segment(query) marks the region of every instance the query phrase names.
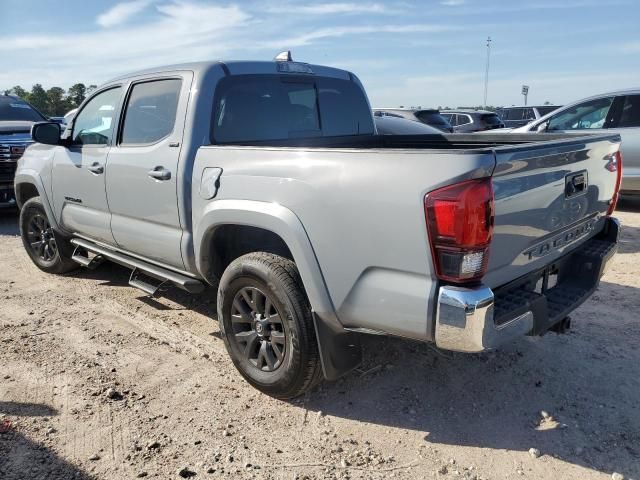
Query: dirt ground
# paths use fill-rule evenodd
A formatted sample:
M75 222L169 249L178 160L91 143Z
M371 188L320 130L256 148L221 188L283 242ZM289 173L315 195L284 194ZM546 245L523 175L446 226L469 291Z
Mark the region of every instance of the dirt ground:
M15 213L0 212L0 479L30 479L230 478L285 479L357 478L440 479L608 479L614 472L640 480L640 272L640 202L624 202L618 215L625 227L620 251L596 294L572 315L575 327L568 335L525 338L499 352L479 355L448 354L423 344L378 337L365 338L365 365L339 382L324 384L307 397L291 402L278 401L256 392L236 373L224 349L215 319L215 290L195 297L171 290L166 298L150 299L128 285L128 271L112 264L66 277L47 276L31 264L18 238Z

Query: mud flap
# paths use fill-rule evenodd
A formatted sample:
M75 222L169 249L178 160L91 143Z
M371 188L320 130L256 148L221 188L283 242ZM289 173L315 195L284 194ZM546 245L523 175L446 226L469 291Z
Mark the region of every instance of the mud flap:
M362 351L359 334L347 331L342 328L337 320L334 322L323 320L313 311L313 319L318 343L321 362L325 379L331 381L336 380L357 367L362 362Z

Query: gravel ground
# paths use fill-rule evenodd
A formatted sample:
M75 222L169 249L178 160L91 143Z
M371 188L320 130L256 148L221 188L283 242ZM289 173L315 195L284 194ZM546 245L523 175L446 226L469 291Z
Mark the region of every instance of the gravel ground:
M276 401L257 392L242 380L227 357L215 320L215 290L193 297L174 291L155 301L128 286L128 271L115 265L104 265L95 271L81 271L70 277L47 276L30 263L17 236L16 214L0 212L0 479L30 479L228 478L317 479L324 478L493 479L608 479L615 473L640 480L640 330L637 313L640 309L640 202L624 202L619 216L625 226L621 249L595 295L572 315L575 328L568 334L523 339L499 352L479 355L448 354L420 343L375 337L365 338L365 361L361 369L334 383L325 383L308 396L292 402Z

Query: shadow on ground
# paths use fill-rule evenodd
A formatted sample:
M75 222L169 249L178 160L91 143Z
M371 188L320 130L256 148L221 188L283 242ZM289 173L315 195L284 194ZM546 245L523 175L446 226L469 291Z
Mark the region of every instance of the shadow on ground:
M621 196L616 207L616 211L620 210L626 212L640 212L640 196Z
M15 209L0 209L0 235L19 235L18 216L18 211Z
M0 413L19 418L13 423L9 423L5 420L0 420L0 479L5 480L90 480L95 478L58 456L45 446L35 443L19 432L19 425L22 419L31 416L56 416L58 411L46 405L11 402L0 402Z
M604 319L584 319L579 313L574 318L575 330L566 335L547 334L543 337L526 338L497 352L482 354L455 354L439 351L429 345L388 338L364 337L365 363L360 370L333 384L327 384L304 402L307 408L345 419L422 432L427 443L527 452L531 448L538 448L544 455L551 455L566 462L610 474L615 470L636 479L640 474L640 409L637 399L640 388L640 329L637 322L613 314ZM640 299L639 289L603 283L597 303ZM548 412L560 423L556 429L539 431L542 409ZM607 296L605 289L614 289L620 293L616 298ZM612 328L605 327L609 320Z

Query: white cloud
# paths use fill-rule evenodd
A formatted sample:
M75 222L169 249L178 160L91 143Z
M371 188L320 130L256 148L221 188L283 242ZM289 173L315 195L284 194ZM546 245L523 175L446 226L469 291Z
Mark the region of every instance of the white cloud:
M119 3L100 15L96 19L96 23L104 28L116 26L123 24L128 20L146 8L151 2L151 0L135 0L133 1Z
M118 74L156 65L220 58L231 50L233 42L238 40L238 31L249 31L248 26L252 20L249 14L237 6L222 6L176 0L156 6L156 14L144 23L134 22L115 29L103 29L86 32L76 32L69 30L59 33L0 37L0 56L13 60L14 68L0 71L0 86L22 84L29 86L36 82L46 85L69 85L78 81L90 83L100 83ZM18 60L28 58L29 62Z
M370 25L339 27L330 27L317 29L291 37L269 41L265 45L275 48L307 46L317 40L331 38L336 38L351 35L378 33L438 33L446 31L451 31L459 28L449 25L415 24L409 24L407 25Z
M465 0L442 0L440 3L445 6L459 6L464 4L465 2Z
M300 5L287 4L267 7L267 11L277 13L289 13L319 15L341 14L362 13L392 13L393 11L389 7L379 3L339 3L327 3Z

